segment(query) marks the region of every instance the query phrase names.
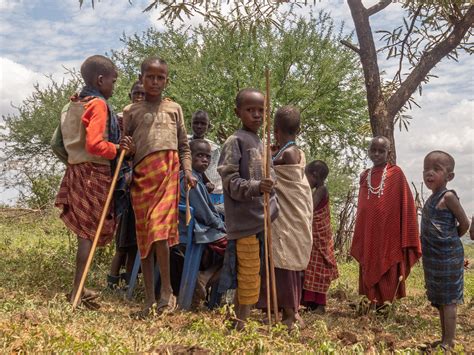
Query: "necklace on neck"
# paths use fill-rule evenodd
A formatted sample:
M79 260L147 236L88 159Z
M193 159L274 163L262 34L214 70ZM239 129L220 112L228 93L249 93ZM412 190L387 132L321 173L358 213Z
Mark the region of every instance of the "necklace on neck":
M274 161L282 154L285 149L292 145L296 145L296 142L294 141L289 141L277 152L275 156L272 157L272 161Z
M369 171L366 180L367 180L368 192L367 199L369 199L371 193L375 195L379 198L383 193L384 187L387 174L387 165L389 164L386 164L383 170L382 177L380 183L378 187L373 187L371 183L372 173L373 167L369 169Z

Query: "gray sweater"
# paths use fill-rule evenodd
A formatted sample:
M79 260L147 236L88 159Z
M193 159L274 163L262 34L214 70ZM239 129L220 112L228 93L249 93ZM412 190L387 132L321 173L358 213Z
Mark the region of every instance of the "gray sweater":
M263 153L263 146L259 137L252 132L240 129L227 139L223 146L218 166L218 171L222 178L224 197L225 217L227 233L227 238L231 240L250 236L264 230L264 198L260 190L259 185L263 175L262 167ZM278 205L274 191L270 197L270 208L272 222L278 215ZM276 177L271 167L272 178Z

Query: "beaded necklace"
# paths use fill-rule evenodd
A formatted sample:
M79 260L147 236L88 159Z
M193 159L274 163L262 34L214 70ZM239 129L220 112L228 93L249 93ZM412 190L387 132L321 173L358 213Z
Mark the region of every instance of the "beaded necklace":
M272 161L274 161L282 154L285 149L292 145L296 145L296 142L294 141L289 141L280 149L274 157L272 157Z
M371 179L372 171L373 167L369 169L369 171L366 180L367 180L368 192L367 199L371 198L370 197L370 193L377 195L378 199L383 193L384 187L387 174L387 165L389 164L386 164L383 170L381 181L378 187L373 187L371 183Z

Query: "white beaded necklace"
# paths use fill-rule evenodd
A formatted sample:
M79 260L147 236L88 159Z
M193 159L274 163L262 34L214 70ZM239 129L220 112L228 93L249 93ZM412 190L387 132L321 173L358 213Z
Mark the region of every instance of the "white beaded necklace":
M378 187L373 187L371 183L371 179L372 171L373 167L369 169L369 171L366 180L367 180L368 192L367 199L371 198L370 197L370 193L371 193L378 196L379 199L383 193L384 187L387 174L387 165L389 164L386 164L383 171L381 181Z

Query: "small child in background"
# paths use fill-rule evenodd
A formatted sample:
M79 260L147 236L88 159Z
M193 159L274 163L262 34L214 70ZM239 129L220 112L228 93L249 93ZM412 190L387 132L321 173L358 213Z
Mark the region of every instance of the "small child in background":
M447 183L454 178L454 172L455 162L452 156L442 151L432 151L424 158L423 173L424 184L433 192L426 202L422 211L421 230L422 258L428 299L434 307L438 308L441 323L442 335L441 341L432 346L440 345L446 351L454 346L456 323L456 311L457 305L463 303L464 273L464 252L462 243L460 239L467 231L469 227L469 220L460 203L456 191L447 189Z
M81 73L85 86L78 95L72 97L71 101L63 111L60 127L64 145L67 155L67 167L56 198L55 205L61 209L60 217L68 228L77 235L78 245L76 257L76 267L72 292L68 295L69 301L73 302L79 286L105 204L112 180L112 174L119 149L133 150L133 145L130 137L123 137L119 144L120 133L116 117L107 101L112 96L115 82L117 78L117 69L111 60L101 55L95 55L86 59L81 66ZM113 238L116 224L115 220L114 207L111 205L110 211L104 223L101 235L99 237L98 245L103 246L109 243ZM99 296L96 292L84 288L80 299L86 305Z
M324 314L327 301L327 293L331 283L335 279L339 277L337 263L334 254L334 247L331 224L329 197L328 189L325 185L325 181L329 173L329 169L325 162L319 160L315 160L308 164L305 170L307 178L311 187L314 191L312 196L314 209L313 214L312 228L313 242L310 261L304 273L303 298L303 302L310 310L314 310L319 314Z
M273 187L275 183L273 178L263 178L263 145L257 134L263 122L264 106L264 95L256 89L242 89L237 93L235 112L242 122L242 127L229 137L223 145L218 170L222 178L223 185L225 214L228 244L225 253L223 270L220 277L219 291L223 294L227 289L237 287L236 297L234 301L237 320L235 325L237 329L242 329L250 314L251 306L257 303L259 296L261 279L260 274L260 258L263 238L264 224L264 193L270 193L270 213L272 221L278 216L278 207Z
M131 193L136 222L137 243L141 258L145 289L145 308L132 316L139 318L144 318L156 312L172 312L176 307L176 298L173 294L170 277L170 253L169 248L179 243L178 226L179 177L180 166L184 172L185 183L193 189L196 184L196 178L192 176L191 157L181 105L161 97L168 82L168 64L159 57L149 57L142 62L140 78L145 90L145 100L127 106L124 110L124 131L132 136L137 146L133 161L134 169ZM161 289L158 303L156 303L154 282L155 258L160 270Z
M123 208L118 225L115 239L116 245L115 255L112 259L110 273L107 277L107 283L109 288L113 290L119 288L121 281L125 283L125 287L129 284L130 278L136 255L137 249L135 226L135 217L130 197L130 180L123 187ZM145 92L143 86L140 81L136 81L132 86L129 95L130 100L134 103L143 101L145 97ZM117 119L120 130L121 136L123 136L123 113L117 113ZM131 162L127 162L123 163L128 165L128 172L132 169ZM125 265L125 272L120 274L121 265Z
M275 188L279 206L279 215L272 224L272 244L278 306L282 311L282 322L291 330L297 320L303 326L302 318L298 314L302 291L301 272L307 267L310 257L312 242L311 226L313 205L311 195L311 189L305 174L306 161L304 152L300 150L296 144L296 137L300 129L300 111L294 106L284 106L277 110L274 120L274 136L277 144L273 159L274 168L278 183ZM266 282L261 283L260 297L257 307L261 309L267 309ZM264 269L261 274L266 274Z

